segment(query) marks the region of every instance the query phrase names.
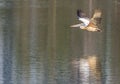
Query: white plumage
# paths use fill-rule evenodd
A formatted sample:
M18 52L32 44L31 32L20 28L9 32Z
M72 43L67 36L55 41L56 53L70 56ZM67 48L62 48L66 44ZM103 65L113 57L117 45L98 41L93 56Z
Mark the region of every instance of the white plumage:
M101 21L101 11L99 10L95 10L95 11L91 19L85 16L85 14L80 10L77 11L78 19L80 22L81 20L81 23L69 26L72 27L79 27L80 29L84 29L85 30L94 32L95 31L101 32L101 29L99 29L97 24Z

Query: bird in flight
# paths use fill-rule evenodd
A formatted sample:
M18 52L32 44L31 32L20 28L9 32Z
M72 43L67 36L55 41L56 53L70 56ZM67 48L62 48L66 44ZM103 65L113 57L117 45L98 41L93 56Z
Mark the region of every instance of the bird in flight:
M81 29L93 32L102 32L102 31L99 27L98 29L98 24L100 24L101 20L101 15L102 13L100 9L96 9L93 14L92 17L93 18L88 18L85 13L81 10L77 10L77 12L78 20L82 22L81 23L69 26L72 27L80 27L80 29Z

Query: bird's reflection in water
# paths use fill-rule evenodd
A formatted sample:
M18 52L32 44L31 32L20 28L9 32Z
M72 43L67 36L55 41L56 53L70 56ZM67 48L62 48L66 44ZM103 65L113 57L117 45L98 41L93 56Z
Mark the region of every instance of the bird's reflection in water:
M100 62L97 56L93 55L94 56L87 56L83 58L80 58L78 61L74 60L73 63L74 68L76 68L76 70L78 73L77 74L79 79L79 83L77 84L101 84L101 67L100 69L101 65L100 67Z
M79 68L78 66L79 70L80 75L79 73L80 77L80 82L83 84L89 84L89 79L90 73L89 75L90 70L90 66L88 61L85 59L81 59L79 62Z

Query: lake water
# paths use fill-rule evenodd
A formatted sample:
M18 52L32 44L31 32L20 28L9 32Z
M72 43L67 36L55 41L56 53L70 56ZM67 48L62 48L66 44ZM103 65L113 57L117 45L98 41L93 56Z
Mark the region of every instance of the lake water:
M120 54L120 20L119 22L120 16L120 0L0 0L0 84L120 84ZM102 22L100 27L104 32L90 32L82 30L78 28L71 28L69 26L80 22L77 20L76 11L77 9L81 9L86 12L87 16L92 16L93 12L95 8L100 8L102 11Z

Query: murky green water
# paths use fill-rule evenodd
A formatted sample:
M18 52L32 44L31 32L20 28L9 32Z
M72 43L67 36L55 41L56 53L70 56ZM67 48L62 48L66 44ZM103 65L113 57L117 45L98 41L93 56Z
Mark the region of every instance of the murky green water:
M120 12L119 10L120 6L120 2L117 0L76 0L18 0L0 0L0 84L120 84L120 79L119 81L120 73L120 69L119 65L120 57L120 38L119 34L120 20L119 22L120 16ZM98 32L93 33L81 30L78 28L70 28L70 25L78 23L76 15L76 9L83 9L90 17L95 8L101 8L103 13L102 20L101 29L103 29L103 33L96 33Z

